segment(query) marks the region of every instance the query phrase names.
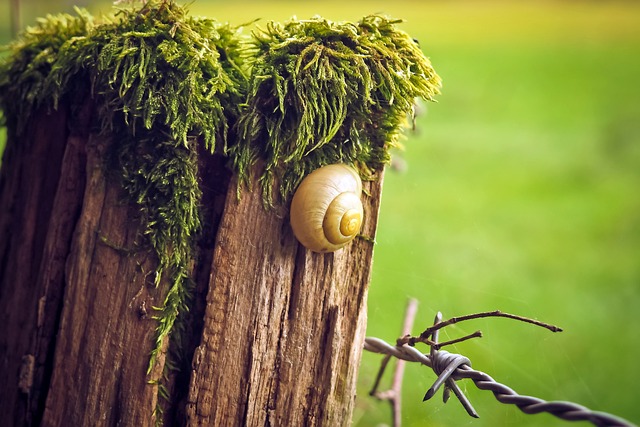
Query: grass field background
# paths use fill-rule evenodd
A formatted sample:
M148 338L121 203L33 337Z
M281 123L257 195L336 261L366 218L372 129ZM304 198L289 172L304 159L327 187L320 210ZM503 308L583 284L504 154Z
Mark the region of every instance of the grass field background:
M444 81L442 95L418 117L417 131L408 133L402 157L408 166L404 173L389 171L386 176L369 298L368 334L391 342L399 336L407 297L420 300L414 335L429 325L438 309L447 317L498 309L557 324L566 330L558 334L503 319L479 320L451 327L440 338L453 338L481 329L485 337L448 349L469 356L474 366L520 392L549 400L568 400L640 422L640 238L640 2L553 1L507 2L485 1L287 1L271 2L198 0L190 6L193 13L239 24L259 17L263 22L320 15L335 20L356 20L369 13L383 13L408 20L402 28L418 40ZM558 426L567 424L547 415L524 416L515 408L497 403L489 392L480 392L469 382L460 383L482 418L470 419L454 398L444 406L439 396L424 404L421 399L435 377L426 367L407 366L403 391L403 426ZM365 353L360 373L355 426L389 425L389 407L366 396L381 357ZM35 16L70 8L69 4L32 3L24 8L24 24L32 23ZM8 40L7 1L0 5L0 38ZM108 12L109 3L89 4L92 12Z

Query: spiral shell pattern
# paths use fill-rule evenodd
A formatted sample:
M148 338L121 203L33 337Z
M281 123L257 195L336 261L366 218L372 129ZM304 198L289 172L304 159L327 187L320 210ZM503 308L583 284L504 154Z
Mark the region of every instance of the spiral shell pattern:
M294 194L291 205L290 216L291 225L296 238L307 248L316 252L332 252L343 247L351 241L360 231L363 219L363 207L360 198L362 190L362 185L358 172L350 166L343 164L333 164L316 169L304 179Z

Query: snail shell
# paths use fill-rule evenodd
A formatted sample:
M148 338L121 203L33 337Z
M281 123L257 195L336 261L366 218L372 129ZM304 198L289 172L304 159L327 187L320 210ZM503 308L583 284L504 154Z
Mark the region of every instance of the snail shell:
M332 252L343 247L348 243L359 233L363 218L363 208L360 198L362 190L362 185L358 172L351 167L344 164L333 164L316 169L304 179L296 191L293 197L290 210L290 220L293 231L299 242L309 249L316 252Z

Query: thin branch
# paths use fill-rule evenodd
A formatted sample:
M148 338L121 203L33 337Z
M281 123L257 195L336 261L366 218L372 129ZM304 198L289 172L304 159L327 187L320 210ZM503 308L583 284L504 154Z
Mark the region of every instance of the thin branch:
M533 319L517 315L501 312L503 311L495 310L496 311L482 312L463 316L453 317L444 321L438 322L421 333L419 337L413 337L405 336L398 341L399 345L404 344L415 345L415 343L420 342L430 345L435 344L430 339L433 333L445 327L464 321L482 318L493 317L500 317L507 318L531 324L545 328L553 332L559 332L563 331L560 327ZM442 347L444 344L440 344Z
M381 378L391 357L389 354L382 361L380 369L377 374L375 382L370 394L381 400L387 400L390 402L393 416L393 427L401 427L401 392L405 361L400 359L396 360L396 364L391 388L382 392L377 391ZM403 335L409 336L412 328L417 310L417 300L413 299L408 300L403 327Z
M10 0L10 17L11 36L16 37L20 31L21 25L20 2L20 0Z
M381 365L376 376L373 386L368 395L376 397L379 399L386 399L386 397L380 397L384 392L377 392L382 377L387 365L391 358L391 355L388 355L382 359Z
M459 343L467 340L475 338L479 338L483 336L481 331L477 331L471 334L458 338L443 342L433 342L433 344L429 344L434 350L438 350L445 346L446 346Z

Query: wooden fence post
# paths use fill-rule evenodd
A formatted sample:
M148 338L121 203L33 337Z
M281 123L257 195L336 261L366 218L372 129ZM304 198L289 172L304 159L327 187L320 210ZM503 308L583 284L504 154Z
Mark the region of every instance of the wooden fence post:
M147 253L133 251L138 225L129 220L136 208L123 202L121 189L106 177L101 158L109 139L86 131L68 133L65 108L52 114L41 113L33 119L37 126L23 138L9 140L0 184L3 209L0 213L2 260L0 272L0 343L2 351L2 389L1 410L8 425L94 425L147 425L152 422L157 396L157 385L148 381L160 378L163 364L149 377L145 376L155 328L151 307L160 305L163 295L145 274L153 270L155 260ZM205 200L218 205L209 210L210 237L216 235L214 249L202 242L195 276L202 303L194 308L197 325L187 339L196 345L186 403L187 425L263 425L335 425L349 421L355 397L355 383L366 324L366 300L374 243L360 238L342 250L326 254L313 253L298 244L290 228L285 209L265 210L259 190L237 198L235 188L237 177L231 180L217 168L202 168L214 174L202 176L203 187L217 181L226 190L205 196ZM374 181L366 183L364 235L374 237L383 178L381 170ZM168 402L166 412L174 414L185 402ZM37 131L54 123L59 131Z
M117 21L96 25L88 15L50 17L14 45L13 55L0 65L0 104L9 133L0 176L0 409L3 425L51 426L182 425L342 425L350 423L366 323L366 301L383 179L383 165L416 96L429 99L438 92L439 79L413 40L385 17L368 17L358 24L335 24L320 18L271 27L253 41L258 55L243 65L235 30L204 18L193 19L171 0L152 0ZM362 199L365 217L359 237L333 253L317 254L298 243L289 224L288 205L291 194L304 175L326 163L357 164L366 179Z

